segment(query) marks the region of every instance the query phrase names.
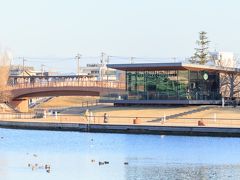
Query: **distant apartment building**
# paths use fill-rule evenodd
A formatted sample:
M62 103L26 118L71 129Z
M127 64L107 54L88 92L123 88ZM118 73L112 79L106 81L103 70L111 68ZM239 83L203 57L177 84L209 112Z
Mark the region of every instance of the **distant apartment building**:
M234 55L234 53L230 52L220 52L216 51L214 52L210 52L210 57L213 61L216 66L229 67L236 67L237 64L236 59Z
M59 73L55 72L50 72L42 70L41 71L35 70L33 66L25 66L24 69L22 65L12 65L10 68L10 76L50 76L59 75Z
M34 69L35 68L31 66L27 66L23 68L23 66L19 65L12 65L10 68L10 76L21 76L25 75L28 76L26 75L30 76L34 74L36 73L33 73Z
M97 64L87 64L86 67L81 67L79 71L79 75L90 75L95 77L97 81L98 80L103 80L114 81L119 80L123 77L124 73L115 69L109 68L105 65L104 64L100 64L96 63Z

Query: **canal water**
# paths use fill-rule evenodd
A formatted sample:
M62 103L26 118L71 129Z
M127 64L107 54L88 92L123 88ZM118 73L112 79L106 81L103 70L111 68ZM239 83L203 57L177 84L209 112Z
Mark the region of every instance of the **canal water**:
M3 180L100 180L145 180L174 179L240 179L240 138L200 137L147 135L108 134L96 133L62 132L0 129L0 179ZM46 171L45 167L46 164L50 166Z

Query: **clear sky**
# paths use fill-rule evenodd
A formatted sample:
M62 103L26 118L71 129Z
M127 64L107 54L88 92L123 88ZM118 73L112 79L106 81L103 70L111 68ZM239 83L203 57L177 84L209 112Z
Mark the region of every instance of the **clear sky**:
M180 57L191 56L194 50L195 42L198 37L198 32L204 30L208 32L208 36L211 43L210 45L212 49L216 48L223 51L231 51L236 53L240 53L240 9L240 0L0 0L0 43L2 47L6 47L12 50L14 56L39 57L74 57L78 52L85 56L98 56L102 52L112 55L143 57ZM69 65L65 67L74 69L74 65Z

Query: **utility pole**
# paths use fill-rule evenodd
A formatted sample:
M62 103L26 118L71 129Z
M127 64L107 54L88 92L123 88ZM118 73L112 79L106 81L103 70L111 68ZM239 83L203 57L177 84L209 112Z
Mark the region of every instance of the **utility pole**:
M42 77L44 74L45 69L44 71L44 69L45 65L43 64L41 64L41 71Z
M130 64L133 64L134 62L134 57L130 57Z
M109 71L108 66L106 70L107 78L107 83L109 79L108 75L109 77ZM109 61L109 56L107 56L106 64L107 63L108 65Z
M103 51L101 54L100 60L100 64L101 64L99 68L99 79L102 80L103 80L103 75L104 77L103 70L105 68L103 68L105 65L105 59L104 58L105 54Z
M110 56L107 56L106 64L107 63L108 64L110 60Z
M77 62L77 75L81 74L80 73L79 69L80 70L79 68L81 67L79 67L80 65L81 54L78 53L75 58L76 58Z
M25 62L26 60L23 56L22 62L22 66L23 76L25 76Z
M103 67L105 64L105 60L104 59L105 53L103 52L102 51L101 56L100 62Z

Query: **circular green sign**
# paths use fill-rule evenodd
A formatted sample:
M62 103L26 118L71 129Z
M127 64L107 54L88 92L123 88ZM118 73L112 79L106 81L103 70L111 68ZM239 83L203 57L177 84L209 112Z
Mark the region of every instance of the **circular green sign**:
M208 78L208 74L206 73L204 73L203 78L205 80L209 79Z

